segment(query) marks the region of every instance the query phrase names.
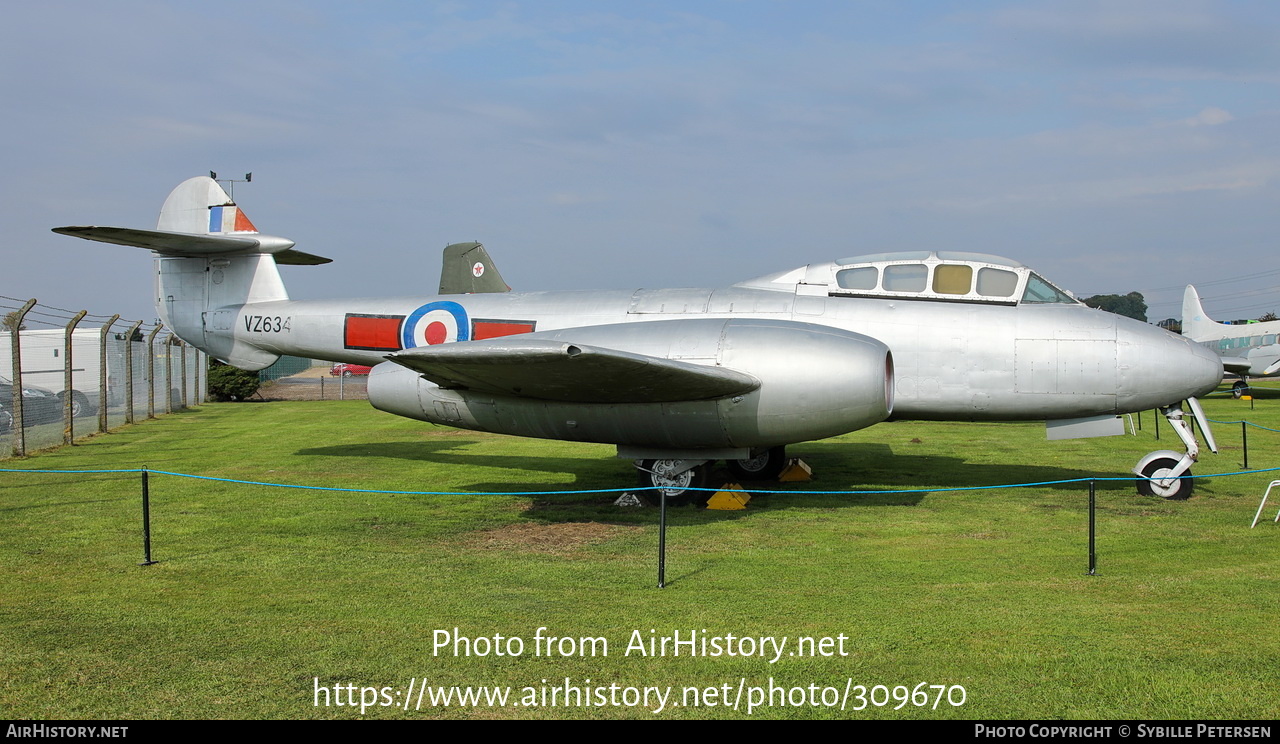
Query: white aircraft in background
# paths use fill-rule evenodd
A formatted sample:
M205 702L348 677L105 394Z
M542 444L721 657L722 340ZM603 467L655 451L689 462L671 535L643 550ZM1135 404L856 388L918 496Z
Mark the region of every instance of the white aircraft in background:
M1270 377L1280 373L1280 320L1239 324L1226 324L1211 320L1204 311L1200 298L1194 286L1188 285L1184 293L1182 316L1182 335L1219 353L1225 371L1238 375L1241 379L1233 384L1234 397L1241 397L1248 388L1248 377Z
M370 403L381 410L438 424L521 436L614 444L620 457L636 460L642 486L689 499L705 483L711 463L724 459L739 477L762 479L782 469L786 445L834 436L893 419L968 421L1046 420L1051 439L1123 434L1119 414L1160 407L1186 446L1186 453L1164 450L1147 454L1135 468L1140 492L1181 499L1191 494L1190 468L1199 451L1182 410L1222 381L1218 355L1162 328L1085 306L1022 264L999 256L938 250L864 255L804 265L726 287L510 292L477 244L450 245L438 293L395 298L291 300L276 265L318 265L330 260L294 249L293 240L262 234L212 178L198 176L179 185L164 203L156 230L89 226L56 227L55 232L91 240L148 248L157 254L155 304L164 322L183 340L232 365L251 370L266 368L283 354L374 366L368 385Z

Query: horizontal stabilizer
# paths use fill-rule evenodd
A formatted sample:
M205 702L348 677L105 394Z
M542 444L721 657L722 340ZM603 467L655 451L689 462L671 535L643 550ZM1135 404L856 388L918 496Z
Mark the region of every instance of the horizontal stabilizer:
M332 262L332 259L300 251L294 249L290 249L274 255L275 259L278 264L291 265L320 265Z
M550 339L504 337L495 339L414 348L386 356L391 361L420 373L423 377L444 388L462 388L484 393L556 401L590 403L647 403L713 399L752 392L761 385L754 376L721 367L708 366Z
M244 233L232 235L195 234L113 227L84 226L53 227L53 232L94 241L145 248L166 256L201 257L263 253L275 254L278 263L312 265L328 263L332 260L292 249L294 242L285 238L255 233Z

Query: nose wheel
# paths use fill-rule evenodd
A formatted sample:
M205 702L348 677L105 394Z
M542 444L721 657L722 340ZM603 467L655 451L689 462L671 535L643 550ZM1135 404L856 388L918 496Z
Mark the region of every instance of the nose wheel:
M1169 500L1184 500L1190 498L1194 489L1194 483L1190 469L1183 471L1179 477L1173 475L1178 469L1180 458L1160 457L1146 464L1139 473L1142 477L1137 482L1137 489L1142 496L1157 496Z
M1186 452L1182 453L1166 450L1153 452L1144 457L1132 471L1139 477L1136 483L1137 491L1143 496L1157 496L1169 500L1185 500L1193 494L1194 486L1190 469L1199 456L1199 445L1185 417L1182 404L1160 409L1186 447ZM1217 449L1208 421L1197 399L1189 398L1186 402L1199 423L1209 449L1215 453Z

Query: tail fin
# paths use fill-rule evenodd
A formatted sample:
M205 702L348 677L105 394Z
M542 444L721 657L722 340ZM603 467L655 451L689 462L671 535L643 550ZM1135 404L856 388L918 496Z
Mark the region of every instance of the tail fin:
M215 180L208 177L197 177L185 181L172 191L162 207L157 226L159 231L199 234L257 233L256 228Z
M162 208L156 230L91 226L54 227L54 232L95 241L148 248L157 254L156 309L167 326L183 339L224 361L248 369L260 369L274 362L278 356L235 340L232 321L241 305L252 302L267 302L289 299L276 264L324 264L331 260L293 250L294 242L285 238L261 234L215 180L202 176L182 182L170 193Z
M1195 341L1206 340L1219 337L1213 333L1223 325L1210 319L1204 311L1199 295L1194 286L1188 285L1184 292L1182 315L1182 334Z
M444 249L439 294L503 293L511 290L499 273L483 245L477 242L466 242L449 245Z

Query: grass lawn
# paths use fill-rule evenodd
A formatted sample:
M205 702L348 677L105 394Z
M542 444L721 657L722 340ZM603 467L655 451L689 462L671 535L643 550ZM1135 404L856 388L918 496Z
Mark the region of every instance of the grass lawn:
M1178 449L1166 424L1156 443L1149 411L1137 436L1046 442L1043 424L892 423L790 449L813 467L817 480L791 489L878 490L862 495L767 495L744 512L672 509L667 540L667 589L656 589L657 510L620 510L609 495L419 496L276 488L151 475L154 566L142 567L139 474L0 474L0 711L10 718L354 718L362 711L339 700L373 696L366 718L744 718L752 687L782 687L753 717L1040 719L1280 718L1279 529L1269 518L1251 531L1249 524L1272 473L1200 480L1193 499L1176 503L1137 496L1128 470L1150 449ZM635 475L609 446L529 440L436 427L379 413L363 401L210 404L0 466L60 470L138 467L254 481L412 491L566 491L629 486ZM625 654L629 640L674 634L786 639L782 657ZM1125 477L1098 485L1098 576L1087 576L1087 485L958 491L947 489L1092 477ZM1279 391L1261 391L1254 407L1226 396L1205 401L1209 417L1280 429ZM426 685L512 688L508 704L409 705ZM460 656L434 646L437 630L472 638L520 638L521 655ZM1240 471L1243 452L1239 424L1215 427L1223 452L1202 456L1196 475ZM537 629L547 636L606 639L608 655L535 654ZM1250 467L1280 467L1280 433L1249 429ZM903 691L942 684L964 705L902 703ZM628 687L673 688L666 704L615 705ZM800 637L829 638L827 652L792 656ZM591 690L580 705L563 706L565 679ZM855 712L859 684L871 702Z

